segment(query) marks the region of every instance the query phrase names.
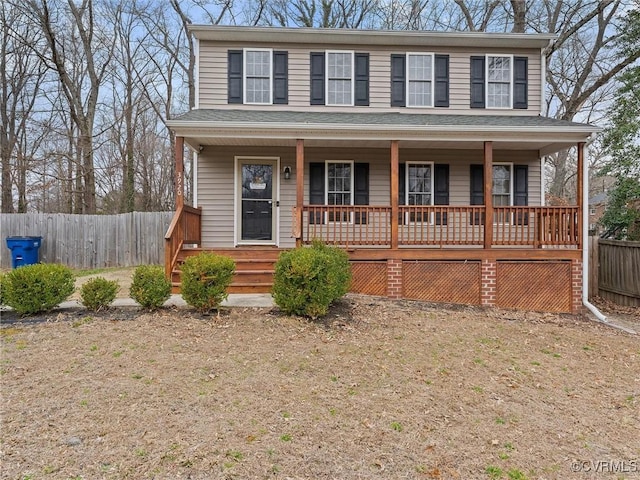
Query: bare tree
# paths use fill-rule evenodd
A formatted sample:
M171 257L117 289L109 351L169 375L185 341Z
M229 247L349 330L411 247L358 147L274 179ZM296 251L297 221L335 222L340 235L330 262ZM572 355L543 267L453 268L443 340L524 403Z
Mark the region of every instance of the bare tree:
M545 2L544 16L532 13L530 21L536 29L557 33L558 37L546 52L547 64L547 82L549 93L547 100L547 115L569 121L576 120L593 121L603 114L614 93L614 77L640 58L640 45L621 53L616 44L618 36L616 25L624 15L630 1L617 0L567 2L559 0L555 2ZM570 174L574 169L572 165L573 157L564 153L549 158L552 169L552 181L549 188L552 195L562 197L573 194ZM532 19L540 19L546 23L536 22Z
M41 53L43 59L56 72L73 121L77 129L77 148L79 159L79 173L76 177L76 196L74 211L78 213L96 213L96 194L93 141L95 117L99 100L99 92L113 53L113 38L96 24L96 11L93 0L84 0L77 6L73 0L67 0L67 5L55 0L29 0L24 3L25 14L31 15L41 29L46 40L48 49L46 53ZM85 74L78 78L73 78L68 70L70 64L83 64ZM68 42L78 39L75 48Z
M0 42L0 117L2 121L0 125L0 148L2 189L1 198L1 211L5 213L25 212L27 208L27 171L30 167L26 149L29 145L29 135L32 130L32 122L36 103L44 77L44 67L28 44L40 44L36 31L22 19L20 10L10 3L1 3L0 8L1 35ZM14 206L13 186L17 187L17 210Z
M275 0L268 3L267 14L268 20L265 22L271 25L284 26L331 28L372 28L378 2L372 0Z

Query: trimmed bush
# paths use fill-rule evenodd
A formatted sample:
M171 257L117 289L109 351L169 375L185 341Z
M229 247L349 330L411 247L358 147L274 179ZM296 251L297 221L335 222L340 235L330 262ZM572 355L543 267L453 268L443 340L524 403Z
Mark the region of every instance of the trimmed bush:
M231 258L211 253L201 253L200 255L188 257L181 267L181 294L185 301L201 313L205 313L218 308L221 303L228 297L226 290L231 283L235 268L235 263Z
M331 303L345 295L348 291L351 280L351 271L347 253L341 249L327 246L319 242L314 242L311 248L298 248L282 253L276 265L273 292L274 300L278 307L286 313L316 318L326 314Z
M75 278L70 268L59 264L33 264L17 268L6 274L2 282L3 302L21 315L35 314L49 311L67 299L75 291Z
M169 298L171 294L171 282L166 278L163 267L152 265L143 265L135 269L130 290L130 297L138 303L144 308L154 310L162 307Z
M120 287L117 281L110 281L102 277L96 277L83 284L80 290L81 303L89 310L96 312L108 308L115 299L118 291Z

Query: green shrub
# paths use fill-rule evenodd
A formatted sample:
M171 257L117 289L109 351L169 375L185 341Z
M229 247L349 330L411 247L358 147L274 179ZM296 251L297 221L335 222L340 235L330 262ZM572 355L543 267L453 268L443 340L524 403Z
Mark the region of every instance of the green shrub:
M302 247L282 253L276 265L273 292L274 301L285 313L305 316L316 318L326 314L330 305L348 292L351 279L351 271L347 252L334 247L329 247L319 242L314 242L311 248Z
M119 289L119 285L117 281L110 281L102 277L96 277L83 284L80 290L81 303L90 311L99 311L108 308L115 298Z
M187 258L181 268L181 293L185 301L200 312L205 313L217 308L227 297L226 290L231 283L235 268L235 263L231 258L210 253L203 253Z
M33 264L17 268L6 274L2 282L3 302L14 309L18 313L22 315L33 314L50 311L70 296L75 291L75 281L73 273L68 267L57 264Z
M130 297L138 303L144 308L154 310L162 307L169 298L171 293L171 283L165 276L163 267L151 265L144 265L136 268L134 272L132 283L130 290Z

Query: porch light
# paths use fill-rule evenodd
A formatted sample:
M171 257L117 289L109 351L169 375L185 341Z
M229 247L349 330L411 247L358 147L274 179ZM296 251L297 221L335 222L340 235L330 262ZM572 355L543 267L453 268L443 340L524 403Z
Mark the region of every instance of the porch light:
M289 166L285 166L283 172L284 178L285 180L289 180L291 177L291 167Z

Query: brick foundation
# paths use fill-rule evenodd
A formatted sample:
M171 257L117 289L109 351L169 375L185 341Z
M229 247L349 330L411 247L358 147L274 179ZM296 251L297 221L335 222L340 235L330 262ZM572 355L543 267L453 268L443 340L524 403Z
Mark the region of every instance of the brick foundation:
M481 266L481 306L495 306L496 302L497 269L497 265L495 261L483 260Z
M571 281L572 303L572 314L578 314L583 312L582 295L582 288L583 266L581 260L572 260L571 267Z
M403 297L403 264L402 260L396 259L387 259L387 296L390 298L398 299Z

